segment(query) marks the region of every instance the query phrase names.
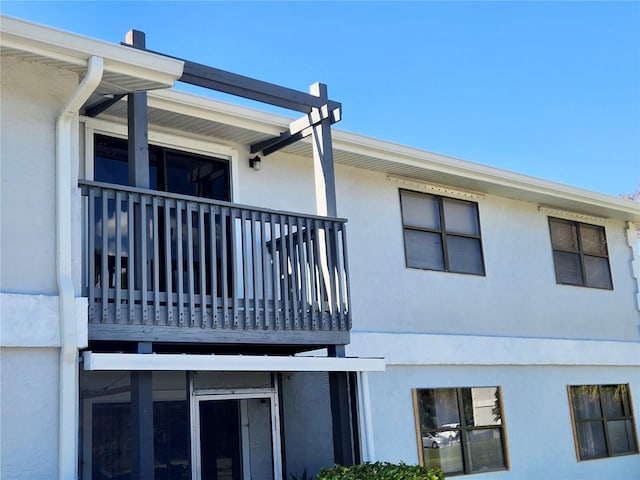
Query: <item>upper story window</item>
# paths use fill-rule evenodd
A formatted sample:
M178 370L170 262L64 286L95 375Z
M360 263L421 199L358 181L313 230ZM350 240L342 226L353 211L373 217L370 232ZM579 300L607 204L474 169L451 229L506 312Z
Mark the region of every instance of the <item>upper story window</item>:
M481 275L485 274L477 203L404 190L400 190L406 263L406 267Z
M580 460L584 460L629 454L638 453L638 447L631 405L630 390L628 385L624 384L615 385L591 385L569 386L569 395L577 453Z
M557 283L605 289L613 289L609 263L606 237L604 227L556 218L549 217L549 223Z
M156 190L226 201L230 201L230 185L229 162L224 160L153 145L149 145L149 184L151 189ZM123 185L128 185L128 140L96 134L94 144L94 179L97 181Z
M473 387L471 388L452 388L418 389L414 390L414 404L418 438L420 463L427 467L440 467L446 475L477 473L507 469L505 432L502 417L501 396L499 387Z

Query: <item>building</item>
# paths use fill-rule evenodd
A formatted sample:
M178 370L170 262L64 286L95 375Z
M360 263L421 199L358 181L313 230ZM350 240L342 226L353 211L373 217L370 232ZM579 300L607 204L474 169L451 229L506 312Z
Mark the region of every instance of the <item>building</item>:
M114 45L14 19L2 17L2 230L1 234L2 478L61 478L266 479L296 476L333 464L374 460L442 465L449 474L477 474L479 478L636 478L640 473L637 432L640 391L640 271L635 233L640 214L637 203L331 129L340 116L340 104L329 99L322 84L301 93L144 50L144 37L134 31L125 45ZM170 89L179 80L286 105L305 116L296 120Z

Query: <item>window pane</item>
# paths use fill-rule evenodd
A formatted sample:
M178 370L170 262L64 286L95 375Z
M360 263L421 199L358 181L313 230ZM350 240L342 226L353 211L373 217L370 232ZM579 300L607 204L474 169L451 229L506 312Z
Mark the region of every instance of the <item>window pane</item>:
M465 424L467 427L501 425L501 415L499 403L499 395L497 387L484 387L482 388L466 388L462 389L463 404L465 419Z
M626 385L605 385L601 387L601 391L602 403L605 415L608 417L620 417L625 415L624 403L628 395Z
M583 285L582 270L580 262L580 258L578 254L567 253L554 251L553 253L556 270L557 282L562 284Z
M617 420L607 422L607 427L610 444L610 455L622 454L624 453L637 452L637 447L636 447L633 423L631 420Z
M580 224L580 228L581 246L583 253L590 254L607 256L607 249L605 232L603 227L583 224Z
M600 404L599 393L599 389L597 385L584 385L582 386L575 386L571 387L572 398L573 402L574 415L576 419L602 418L602 414Z
M423 455L425 466L430 467L438 467L442 469L445 474L464 473L462 450L459 438L453 440L446 444L442 444L437 448L433 448L423 441Z
M418 391L418 403L420 426L422 433L435 429L447 428L453 425L459 427L460 423L456 390L452 388L445 388L441 389L427 389Z
M506 468L503 451L502 438L501 430L497 428L493 429L471 430L467 432L467 443L469 451L469 472L477 472L500 469Z
M92 452L91 457L92 479L98 480L116 478L125 478L121 476L131 471L131 430L130 403L105 403L103 404L94 404L92 408Z
M574 222L571 222L553 218L549 220L553 248L558 249L574 251L578 251L577 231Z
M437 270L444 270L444 264L441 235L436 233L417 231L405 229L404 234L407 267Z
M468 202L444 199L443 203L446 231L476 235L480 233L479 228L476 204Z
M586 286L611 289L612 285L609 267L608 258L584 256L583 258L584 262L586 281Z
M596 422L590 422L578 423L576 427L578 438L579 450L581 459L584 459L603 456L607 455L603 424L600 420Z
M228 181L228 162L201 157L183 152L165 151L167 174L166 172L167 191L177 193L227 201L229 200Z
M401 192L401 200L403 224L406 225L431 229L440 229L440 218L438 202L437 198L429 195L419 194L414 194L407 192Z
M449 265L449 271L454 272L480 274L484 274L484 269L482 255L481 244L479 239L460 237L447 235L447 245Z

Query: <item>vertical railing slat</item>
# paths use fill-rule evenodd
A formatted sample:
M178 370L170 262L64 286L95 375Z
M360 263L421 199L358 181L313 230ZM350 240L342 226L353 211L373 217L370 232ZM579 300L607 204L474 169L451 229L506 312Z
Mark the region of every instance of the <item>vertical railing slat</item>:
M262 295L263 299L262 308L262 328L267 329L269 324L268 315L268 287L269 283L268 258L267 241L265 217L265 213L259 213L260 218L261 248L260 247L262 264Z
M229 328L230 321L229 320L228 304L229 298L228 272L227 237L227 219L230 218L228 208L221 208L221 248L222 260L221 258L222 274L221 278L222 284L222 306L223 310L222 312L224 325L222 326L225 328Z
M108 295L109 283L108 258L108 226L109 222L108 209L108 199L107 192L103 190L101 198L102 200L101 206L102 212L101 234L102 240L102 251L100 272L101 284L101 301L102 309L101 322L106 322L108 315Z
M212 323L212 327L216 328L218 325L218 308L217 285L217 250L216 246L217 242L216 211L216 207L210 205L210 256L211 260L210 264L211 276L211 289L212 311L212 315L213 319Z
M317 284L318 306L319 307L318 314L321 325L320 328L324 329L328 327L326 323L326 316L324 311L326 294L326 282L324 269L326 260L326 251L321 250L320 237L325 237L322 227L321 221L315 219L312 220L314 227L313 241L315 262L315 272ZM325 255L320 255L322 251Z
M132 193L127 194L128 230L128 254L127 277L127 287L129 314L128 323L134 323L135 321L135 267L135 222L134 211L135 207Z
M153 260L152 264L153 276L153 291L154 319L154 324L158 324L160 320L160 289L159 285L160 279L160 261L159 238L160 233L159 218L159 198L154 196L152 202L152 212L153 218L152 225L153 247Z
M205 223L204 206L200 203L198 206L198 225L199 239L198 243L199 247L199 256L200 304L201 313L200 320L200 325L203 329L206 325L207 312L206 293L206 264L205 241L206 243L205 234Z
M258 278L259 272L259 251L256 247L256 242L260 241L260 239L257 235L256 230L256 222L255 211L250 211L250 226L251 234L250 238L251 246L252 269L253 301L253 328L256 329L259 327L260 318L259 313Z
M329 308L331 321L331 329L334 330L337 326L336 313L337 299L336 278L335 274L336 264L335 248L333 244L334 235L332 227L332 223L328 221L324 221L324 226L326 247L326 251L330 291L328 297Z
M195 248L193 236L193 206L191 202L187 202L186 207L186 217L187 239L187 262L188 296L190 320L190 326L195 326L195 305L194 292L195 288L194 279L194 248Z
M309 301L311 329L315 330L317 327L317 315L318 310L317 301L316 278L316 266L314 250L314 244L315 232L313 220L305 218L307 254L307 258L309 277Z
M166 324L169 325L174 325L173 295L172 292L173 277L172 258L171 219L171 203L165 199L164 204L164 236L165 280L167 317Z
M184 296L183 273L183 246L182 223L182 201L176 201L176 257L177 292L178 314L178 321L180 326L184 326L185 319L184 318L185 313L184 310Z
M115 201L115 279L115 301L114 305L115 309L115 323L119 323L121 318L121 307L122 285L122 273L121 269L122 261L122 248L121 244L122 238L122 216L121 214L122 192L116 192Z
M242 264L243 274L242 291L244 302L244 313L243 317L242 328L246 329L250 327L249 325L251 316L249 312L250 304L249 306L250 278L251 278L249 270L250 265L249 260L249 250L246 225L246 210L242 209L240 212L240 225L241 245L240 260ZM238 292L237 298L241 292Z
M214 329L218 327L218 264L218 254L216 246L218 234L216 219L218 215L216 212L217 208L212 205L209 208L210 221L209 222L210 237L211 265L211 314L213 318L211 325Z
M232 249L231 247L232 263L232 271L234 275L232 279L232 309L233 329L238 328L239 324L238 311L238 298L239 294L238 289L238 283L236 276L238 273L238 255L236 251L237 240L236 231L236 222L237 210L233 208L230 211L230 234Z
M147 237L148 233L147 216L147 206L146 204L147 196L140 194L140 226L139 230L141 234L141 238L139 239L140 245L141 257L139 263L136 268L139 266L141 270L140 273L141 283L140 287L142 316L142 324L146 324L148 320L148 304L147 300L148 292L148 276L147 267L148 263L147 250L148 242Z
M336 252L335 256L336 260L336 269L338 289L339 299L336 305L339 322L339 330L343 331L345 328L345 283L344 285L345 278L343 252L343 246L338 228L341 226L337 222L333 222L332 235Z
M299 311L301 328L306 331L309 327L308 322L307 278L307 263L305 256L304 238L306 231L304 227L304 220L297 216L296 220L297 236L296 234L298 258L297 263L300 274L300 282L299 289L301 296L300 300L301 304Z
M345 329L350 330L352 327L351 302L350 303L351 296L348 263L347 243L346 224L342 223L341 227L343 256L343 264L345 284L346 292L346 296L343 308L345 309L346 321Z
M94 311L96 300L96 277L95 273L96 263L96 230L97 228L95 215L96 201L95 189L90 186L88 193L89 198L88 207L88 257L88 287L89 309L88 315L89 317L89 323L93 323L95 320L95 309Z
M280 259L281 270L280 273L280 280L282 287L282 294L284 314L284 328L288 330L291 326L290 297L288 270L288 257L286 236L288 233L285 227L286 225L286 217L280 214L279 218L280 232L280 236L278 240L281 254Z
M292 323L292 328L297 329L300 327L299 320L299 307L298 294L299 290L298 277L298 271L296 257L296 253L294 247L294 236L298 233L297 228L294 234L293 228L292 217L288 216L286 218L288 235L287 233L288 262L291 273L289 279L289 292L291 299Z
M275 221L276 215L272 214L269 214L269 218L271 235L270 245L272 264L271 272L272 270L273 310L273 328L277 330L280 328L281 319L280 310L282 305L279 293L281 287L279 279L279 271L278 250L276 247L277 238Z

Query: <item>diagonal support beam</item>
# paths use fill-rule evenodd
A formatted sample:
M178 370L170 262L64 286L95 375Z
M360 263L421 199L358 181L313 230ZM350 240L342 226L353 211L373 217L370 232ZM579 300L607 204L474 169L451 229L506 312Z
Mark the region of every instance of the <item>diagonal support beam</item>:
M252 154L260 152L265 156L275 152L311 134L313 126L317 126L324 120L330 120L331 125L341 120L341 104L333 101L328 101L326 105L319 109L314 108L310 113L303 117L290 123L289 131L283 133L278 137L271 138L251 145L250 150Z
M113 96L113 97L98 103L90 107L85 109L85 115L89 117L95 117L113 105L126 96L125 94L118 94Z

